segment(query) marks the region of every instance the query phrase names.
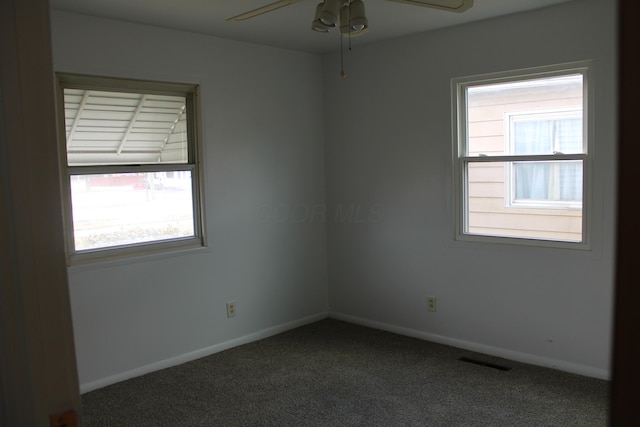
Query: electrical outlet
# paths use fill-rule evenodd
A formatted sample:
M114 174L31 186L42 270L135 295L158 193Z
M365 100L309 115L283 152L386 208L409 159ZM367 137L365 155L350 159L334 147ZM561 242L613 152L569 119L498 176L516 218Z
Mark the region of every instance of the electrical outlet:
M230 301L226 303L227 316L228 318L235 317L236 313L236 304L234 301Z
M435 312L437 311L436 298L435 296L428 296L426 300L427 304L427 310L431 312Z

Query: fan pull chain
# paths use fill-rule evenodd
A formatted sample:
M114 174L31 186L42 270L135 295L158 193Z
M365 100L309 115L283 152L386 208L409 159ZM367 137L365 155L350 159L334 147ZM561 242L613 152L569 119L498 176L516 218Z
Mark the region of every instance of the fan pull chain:
M349 25L348 29L349 47L349 51L353 50L352 49L351 35L352 31L351 22L352 17L351 14L351 3L349 3Z
M346 78L346 74L344 70L344 55L343 40L344 36L340 30L338 32L340 39L341 66L340 77L342 79ZM348 30L348 48L350 52L352 50L351 37L351 26L349 23ZM349 3L349 13L348 18L350 24L351 21L351 8Z
M341 70L339 75L341 79L343 79L347 76L344 70L344 55L343 42L343 38L342 34L339 33L340 41L340 56L341 66Z

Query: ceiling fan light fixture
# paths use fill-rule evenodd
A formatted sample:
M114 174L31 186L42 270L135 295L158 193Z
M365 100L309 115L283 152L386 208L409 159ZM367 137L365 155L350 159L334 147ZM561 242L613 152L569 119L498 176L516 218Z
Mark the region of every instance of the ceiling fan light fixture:
M318 21L324 25L332 28L335 27L337 22L341 4L340 0L325 0L321 9L317 12L316 16Z
M345 4L340 12L340 32L345 37L353 37L365 34L368 30L368 21L365 15L364 3L360 0L354 0Z
M312 30L319 32L323 32L325 33L330 31L333 27L324 23L320 20L320 13L324 6L324 2L320 2L316 7L314 18L311 26Z
M366 17L365 10L364 2L361 0L353 0L350 4L350 18L349 25L352 32L360 32L368 28L368 21Z

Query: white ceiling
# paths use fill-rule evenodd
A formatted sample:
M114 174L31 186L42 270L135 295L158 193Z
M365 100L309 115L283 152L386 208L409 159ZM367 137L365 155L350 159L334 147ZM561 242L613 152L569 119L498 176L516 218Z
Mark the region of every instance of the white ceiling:
M51 9L69 11L199 33L272 46L315 53L331 52L340 48L340 38L335 30L328 34L313 32L310 27L316 4L321 0L305 0L248 20L239 22L226 22L227 18L268 4L276 0L50 0ZM431 30L549 6L571 0L475 0L472 9L462 13L457 13L381 0L364 0L370 29L368 33L352 39L353 46Z

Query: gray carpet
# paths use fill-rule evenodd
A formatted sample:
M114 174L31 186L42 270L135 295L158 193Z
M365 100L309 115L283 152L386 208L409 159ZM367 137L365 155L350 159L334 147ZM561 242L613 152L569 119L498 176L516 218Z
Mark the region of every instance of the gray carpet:
M175 367L162 370L87 393L82 396L85 427L204 426L548 426L607 426L609 382L509 361L330 319L326 319L273 337L231 349ZM460 361L461 356L497 365L511 370Z

